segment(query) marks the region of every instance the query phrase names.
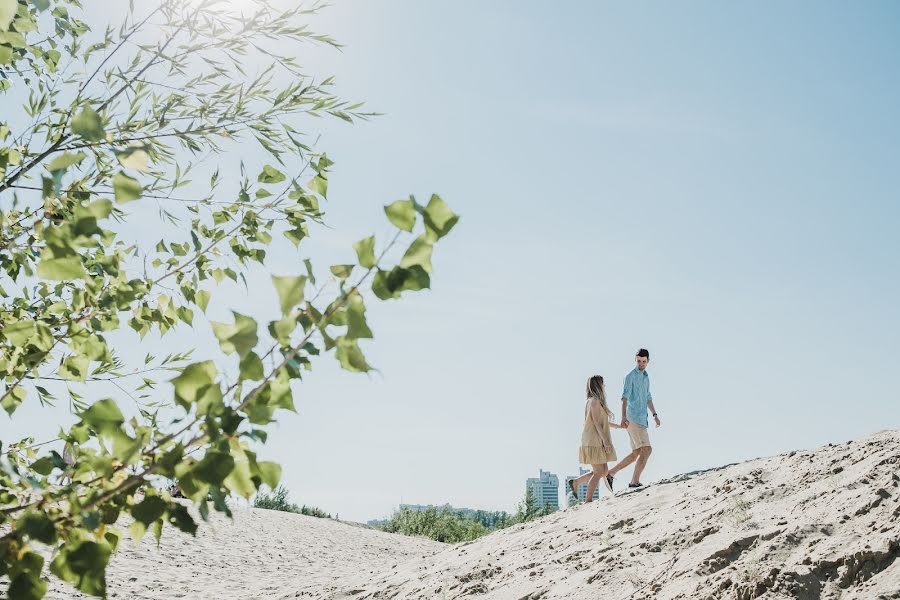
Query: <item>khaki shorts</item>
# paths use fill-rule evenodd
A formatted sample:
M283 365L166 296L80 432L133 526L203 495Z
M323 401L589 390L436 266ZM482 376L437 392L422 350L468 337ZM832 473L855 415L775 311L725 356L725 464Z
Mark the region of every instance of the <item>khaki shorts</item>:
M642 427L633 422L629 422L627 429L632 450L636 450L642 447L650 447L651 445L647 428Z

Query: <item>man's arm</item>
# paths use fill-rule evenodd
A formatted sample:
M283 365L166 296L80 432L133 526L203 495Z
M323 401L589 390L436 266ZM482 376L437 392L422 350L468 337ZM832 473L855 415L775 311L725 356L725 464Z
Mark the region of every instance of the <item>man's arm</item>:
M653 402L652 397L648 403L648 407L655 421L657 427L661 426L661 422L658 416L655 408Z
M621 420L621 424L623 428L627 428L628 424L627 413L627 399L624 395L622 398L622 407L621 412L622 416Z

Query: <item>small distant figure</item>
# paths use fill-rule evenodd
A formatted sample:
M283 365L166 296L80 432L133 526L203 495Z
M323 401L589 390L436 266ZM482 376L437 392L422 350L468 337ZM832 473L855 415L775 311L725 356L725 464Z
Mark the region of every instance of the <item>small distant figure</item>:
M622 426L628 430L632 452L616 465L610 469L605 479L606 486L612 493L615 475L636 461L632 479L628 486L630 488L642 488L640 477L647 463L652 450L648 432L648 409L654 418L656 427L661 427L661 422L654 406L650 390L649 377L646 369L650 359L648 350L641 348L636 355L636 367L626 376L622 396Z
M610 427L621 427L609 421L614 417L607 404L603 376L595 375L588 380L586 388L586 400L581 445L579 449L579 461L583 464L590 464L592 471L569 481L570 489L575 497L578 498L577 489L585 480L589 480L585 502L591 502L600 482L608 473L607 463L617 460L617 456L610 436Z
M170 495L174 498L184 498L183 492L182 492L178 483L177 482L173 482L169 489Z

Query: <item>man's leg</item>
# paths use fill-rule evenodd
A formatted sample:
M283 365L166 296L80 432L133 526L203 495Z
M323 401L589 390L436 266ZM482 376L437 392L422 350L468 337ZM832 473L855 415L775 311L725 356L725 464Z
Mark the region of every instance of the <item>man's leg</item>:
M631 453L609 470L608 474L613 477L619 472L633 463L639 458L640 454L640 450L633 450Z
M652 447L648 446L638 448L639 456L634 471L632 483L635 484L640 482L640 477L648 461L649 457L652 452Z

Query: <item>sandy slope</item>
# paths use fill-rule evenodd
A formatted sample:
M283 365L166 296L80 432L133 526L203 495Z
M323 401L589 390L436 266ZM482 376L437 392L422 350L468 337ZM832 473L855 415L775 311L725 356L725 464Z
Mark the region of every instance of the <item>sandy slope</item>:
M502 600L700 598L900 599L900 431L883 432L855 442L757 460L662 481L644 490L605 498L600 502L568 509L532 523L511 528L467 544L449 546L429 541L388 534L333 521L263 510L239 510L233 523L220 518L200 529L195 539L168 529L159 552L150 538L135 549L129 541L112 563L109 575L110 596L121 599L198 599L305 598L375 600L481 598ZM78 597L55 582L51 599Z
M294 598L320 598L334 589L337 581L355 575L388 570L399 562L445 546L437 542L388 534L361 526L289 513L257 509L236 509L233 523L221 516L212 516L210 524L200 524L196 539L167 526L158 551L152 535L148 534L138 547L126 539L112 561L108 573L109 597L124 600L174 599L203 600ZM46 598L55 599L85 597L51 577L51 591Z
M874 600L900 597L900 432L883 432L860 441L757 460L660 482L646 489L563 511L534 523L518 526L464 545L449 547L424 559L412 560L376 577L362 577L325 598L383 599L390 598L574 599L777 598Z

